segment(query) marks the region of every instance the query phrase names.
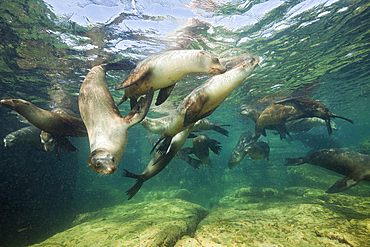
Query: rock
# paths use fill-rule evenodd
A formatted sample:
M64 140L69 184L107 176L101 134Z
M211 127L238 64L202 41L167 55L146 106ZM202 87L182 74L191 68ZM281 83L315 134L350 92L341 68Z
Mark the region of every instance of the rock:
M108 208L96 212L83 214L77 217L72 228L53 236L41 243L32 246L126 246L174 246L177 241L185 235L191 235L195 231L197 224L207 215L207 210L200 206L192 203L177 199L164 199L154 201L138 203L129 203Z

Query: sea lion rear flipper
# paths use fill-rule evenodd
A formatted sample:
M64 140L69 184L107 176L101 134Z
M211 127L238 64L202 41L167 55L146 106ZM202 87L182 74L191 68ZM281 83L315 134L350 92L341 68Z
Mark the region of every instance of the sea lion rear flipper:
M155 105L157 106L163 103L169 96L176 84L160 89Z
M351 176L350 176L343 178L339 180L325 192L328 193L335 193L344 191L349 189L354 186L360 182L360 180L358 180L356 181L353 175Z
M130 189L126 191L126 195L128 195L128 200L132 199L142 186L145 180L144 179L142 176L134 174L126 170L123 170L126 172L122 175L125 177L128 177L136 179L137 181Z
M57 141L57 143L59 147L68 151L74 152L78 152L78 149L75 147L74 146L67 138L63 136L64 137L60 137L56 139Z
M212 129L226 136L228 136L229 133L230 132L225 129L220 127L221 126L229 126L229 127L232 125L215 125Z
M150 66L142 66L141 68L137 70L133 70L128 77L114 88L116 90L123 89L137 83L138 80L143 79L149 75L151 73Z

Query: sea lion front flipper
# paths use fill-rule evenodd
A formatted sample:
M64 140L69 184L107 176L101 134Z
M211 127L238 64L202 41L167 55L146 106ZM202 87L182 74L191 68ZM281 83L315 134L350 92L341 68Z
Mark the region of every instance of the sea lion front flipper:
M230 132L225 129L220 127L221 126L226 126L230 127L232 125L215 125L212 129L215 131L220 133L226 136L228 136L229 133Z
M354 186L360 182L360 180L356 180L354 176L352 175L347 177L346 177L339 180L325 192L328 193L336 193L344 191L349 189Z
M78 150L67 138L63 136L64 137L60 137L56 139L58 146L59 147L65 150L73 152L78 152Z
M131 111L124 119L124 120L129 122L132 126L142 121L145 117L149 110L154 94L154 89L152 88L147 92L145 97L141 97L139 101Z
M330 118L326 119L325 120L328 132L329 136L330 135L332 134L332 130L330 122Z
M163 103L169 96L176 84L173 84L173 85L160 89L155 105L157 106Z
M151 72L150 67L151 66L143 66L136 70L136 69L132 71L128 77L114 88L116 90L123 89L127 87L131 86L136 83L137 83L138 80L142 80L146 78L145 77L149 76Z
M221 143L219 142L218 141L213 139L209 139L208 142L209 147L215 154L219 155L220 153L222 148L219 144Z
M126 170L123 170L126 172L122 175L125 177L133 178L137 180L135 184L130 189L126 191L126 195L128 195L128 200L132 199L142 186L145 181L143 177L139 175L134 174Z

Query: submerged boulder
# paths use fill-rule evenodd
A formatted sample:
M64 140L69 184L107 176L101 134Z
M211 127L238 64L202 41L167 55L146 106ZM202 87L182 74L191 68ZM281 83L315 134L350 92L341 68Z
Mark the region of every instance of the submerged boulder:
M32 246L126 246L174 246L177 241L185 235L192 235L201 219L203 219L207 213L206 209L198 205L178 199L163 199L159 200L139 203L129 203L108 208L95 212L79 215L74 222L74 226L66 231L56 234L43 242Z

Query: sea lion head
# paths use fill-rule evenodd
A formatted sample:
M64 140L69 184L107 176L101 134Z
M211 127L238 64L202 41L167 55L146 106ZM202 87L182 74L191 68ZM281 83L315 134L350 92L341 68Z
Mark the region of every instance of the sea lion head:
M88 162L90 168L97 172L102 174L107 175L114 173L117 169L117 167L115 164L115 158L107 151L103 149L96 149L89 155Z
M24 100L20 99L11 99L9 100L1 100L0 103L4 106L12 110L14 110L18 108L18 106L25 105L30 105L30 103Z
M53 150L56 144L56 140L52 137L50 133L43 131L42 130L40 136L41 142L44 146L44 150L48 152Z
M222 65L217 57L217 56L210 52L206 51L201 51L200 54L201 54L204 61L203 60L203 64L208 66L208 70L207 73L214 74L223 74L228 69L223 65Z

